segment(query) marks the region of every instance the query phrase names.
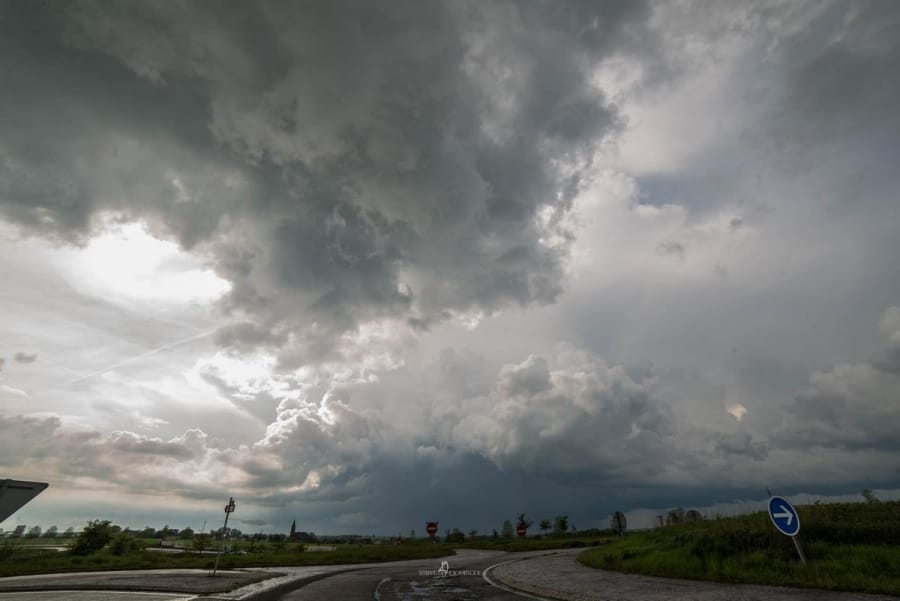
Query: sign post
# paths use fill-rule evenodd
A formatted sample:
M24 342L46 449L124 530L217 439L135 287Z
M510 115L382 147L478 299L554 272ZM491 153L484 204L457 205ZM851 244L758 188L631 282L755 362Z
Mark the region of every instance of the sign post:
M770 518L777 530L791 538L800 558L802 563L806 565L806 558L798 539L797 535L800 529L800 525L799 516L795 508L785 498L778 496L773 496L769 499L768 506L768 513Z
M438 531L438 521L430 521L426 523L426 532L430 535L433 540Z
M527 528L524 526L521 526L521 525L517 527L516 532L519 537L525 537L527 533Z
M212 575L215 576L216 574L219 561L221 555L224 550L225 543L225 539L227 532L227 524L230 513L234 512L236 506L233 497L229 499L229 503L224 507L225 517L224 526L223 526L221 542L219 552L217 554Z
M624 536L624 533L627 527L627 520L625 514L620 511L616 511L611 518L611 528L619 533L620 536Z

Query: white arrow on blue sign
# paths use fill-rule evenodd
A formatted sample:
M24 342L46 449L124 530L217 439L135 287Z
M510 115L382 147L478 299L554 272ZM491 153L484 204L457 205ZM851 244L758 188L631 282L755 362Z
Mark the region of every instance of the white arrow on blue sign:
M768 513L773 523L778 530L787 536L794 537L799 533L800 525L799 517L794 507L784 498L778 496L774 496L770 498L768 506Z

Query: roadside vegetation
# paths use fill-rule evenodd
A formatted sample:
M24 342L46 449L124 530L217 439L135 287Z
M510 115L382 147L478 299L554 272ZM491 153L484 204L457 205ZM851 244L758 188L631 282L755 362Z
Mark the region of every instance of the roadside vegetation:
M659 576L738 583L754 583L900 595L900 502L880 502L870 495L865 503L819 504L797 507L801 525L799 539L807 558L807 565L802 564L791 540L775 530L766 512L729 518L686 521L644 532L637 532L605 540L599 547L584 551L578 560L590 567Z
M594 529L579 531L571 524L567 515L541 520L528 536L518 536L518 529L530 529L535 523L523 513L514 520L507 520L491 533L464 532L458 528L447 529L442 537L417 537L414 530L405 538L319 537L307 532L292 532L291 536L280 534L245 534L235 529L229 529L227 552L222 554L219 565L220 569L272 566L329 565L430 558L452 555L456 547L513 552L590 546L601 544L602 536L611 532ZM53 526L42 533L40 527L32 527L25 536L0 540L0 576L79 571L180 568L211 569L221 542L221 529L210 532L194 532L190 527L179 531L166 526L158 530L148 527L141 530L123 529L105 520L89 521L79 533L70 528L62 534Z
M70 541L67 550L60 551L38 545L48 540L57 545L65 541L46 539L26 541L7 539L0 541L0 576L103 570L179 568L212 569L219 543L208 536L199 536L168 552L147 549L159 545L160 540L135 537L126 532L113 533L108 522L89 522L80 535ZM219 570L271 566L325 565L377 562L438 557L454 554L450 546L424 540L410 541L399 544L371 544L345 543L326 546L326 550L308 551L306 545L299 542L278 540L274 542L262 541L230 542L230 552L222 553L219 565Z

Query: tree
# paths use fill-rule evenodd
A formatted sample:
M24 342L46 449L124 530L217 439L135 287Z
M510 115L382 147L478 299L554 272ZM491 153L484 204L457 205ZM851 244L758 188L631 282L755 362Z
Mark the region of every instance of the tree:
M26 538L37 538L41 536L42 530L40 526L35 526L27 531Z
M544 519L540 521L539 526L540 530L545 533L552 528L552 525L549 519Z
M179 539L190 539L194 537L194 532L192 528L186 527L179 532Z
M445 538L445 542L452 543L463 543L465 539L465 535L458 528L454 528L453 530L449 532Z
M560 535L564 535L568 531L569 527L569 520L568 516L563 514L564 515L557 515L554 519L554 534Z
M127 532L120 532L115 534L110 545L110 553L117 556L125 555L131 552L140 550L143 545Z
M74 527L69 526L64 532L63 535L64 538L71 538L75 536Z
M497 530L495 529L493 529L492 536L493 539L497 539L499 538L499 534Z
M470 539L474 539L477 535L477 530L475 529L471 530L470 529L469 535Z
M409 534L409 538L411 539L415 539L416 537L416 533L415 529L411 529Z
M881 502L875 495L871 489L864 489L861 493L864 499L868 503L876 503Z
M78 536L72 548L72 553L76 555L88 555L100 550L110 541L112 535L110 522L107 520L96 520L89 521L87 525Z
M692 509L685 512L684 517L684 522L694 522L701 521L704 519L702 514L698 510Z
M142 538L157 538L157 530L149 526L147 526L140 532L139 537Z
M666 518L666 525L668 526L680 524L684 522L685 511L683 507L678 507L669 511Z
M528 529L533 523L533 521L528 519L524 513L520 513L517 518L517 528L523 528Z
M502 527L502 534L503 538L512 538L514 534L514 529L512 523L508 520L504 520Z
M192 545L195 551L201 551L205 549L208 545L211 538L209 534L205 533L200 533L194 537Z
M44 534L47 538L48 537L52 538L57 536L58 530L57 525L53 525L47 529Z

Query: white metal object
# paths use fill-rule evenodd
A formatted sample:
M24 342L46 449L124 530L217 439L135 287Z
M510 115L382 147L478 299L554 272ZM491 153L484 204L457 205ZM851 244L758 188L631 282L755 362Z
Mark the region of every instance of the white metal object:
M225 547L225 540L227 533L227 526L229 515L234 512L236 506L233 497L231 497L228 504L224 507L225 519L222 532L220 548L217 554L212 575L215 576L217 572L217 569L220 557Z

